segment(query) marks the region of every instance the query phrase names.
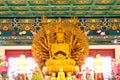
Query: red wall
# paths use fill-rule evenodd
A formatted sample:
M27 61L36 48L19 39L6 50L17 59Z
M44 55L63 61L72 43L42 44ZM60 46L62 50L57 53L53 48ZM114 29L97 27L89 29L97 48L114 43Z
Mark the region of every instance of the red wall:
M112 56L110 57L115 58L115 49L90 49L89 52L89 56L91 56L95 57L97 55L95 54L100 54L100 55L105 57L106 56Z
M13 57L18 57L22 54L26 55L26 57L29 57L33 55L30 53L32 53L31 49L25 50L24 49L12 50L11 49L9 50L10 49L6 50L5 51L6 58ZM95 57L97 55L95 54L100 54L102 56L112 56L110 57L115 58L115 49L90 49L89 52L89 56L91 56Z
M9 50L5 50L5 54L7 59L10 57L18 57L23 54L27 56L25 57L31 57L32 56L31 52L32 54L31 49L25 50L21 49L15 50L11 49L13 50L9 49L11 50L7 49Z

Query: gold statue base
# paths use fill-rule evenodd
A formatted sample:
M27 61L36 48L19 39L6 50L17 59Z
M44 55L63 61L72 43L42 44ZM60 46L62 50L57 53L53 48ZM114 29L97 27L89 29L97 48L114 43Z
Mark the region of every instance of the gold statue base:
M63 70L62 71L66 73L71 72L69 73L74 74L78 72L79 70L78 66L75 65L75 61L72 59L57 59L59 60L54 59L50 59L46 61L46 66L43 68L45 76L46 75L50 75L54 72L55 73L59 72L62 67Z
M69 21L63 20L62 21L60 17L57 21L54 21L47 24L45 23L42 28L38 31L34 38L32 46L32 53L35 60L38 64L41 70L43 70L43 72L45 76L49 76L50 77L44 80L77 80L77 79L73 77L78 72L82 65L85 59L88 55L88 42L86 37L84 33L80 30L78 25L76 21L78 21L78 19L74 18ZM44 22L48 20L44 17L41 20Z
M44 80L78 80L75 78L71 76L74 76L79 70L78 66L75 65L75 61L74 60L69 58L70 59L57 59L59 60L55 59L50 59L46 61L46 65L43 69L44 74L49 76L51 77Z
M64 73L66 72L61 71L63 70L62 67L58 73L52 73L51 77L44 80L79 80L77 78L73 78L70 72Z

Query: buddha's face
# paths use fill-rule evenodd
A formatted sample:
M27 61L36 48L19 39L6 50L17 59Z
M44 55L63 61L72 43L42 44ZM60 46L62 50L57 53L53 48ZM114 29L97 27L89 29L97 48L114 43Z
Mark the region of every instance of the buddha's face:
M56 37L57 35L57 42L60 43L64 41L64 34L62 33L57 33Z
M97 53L96 58L100 58L100 54L98 54Z

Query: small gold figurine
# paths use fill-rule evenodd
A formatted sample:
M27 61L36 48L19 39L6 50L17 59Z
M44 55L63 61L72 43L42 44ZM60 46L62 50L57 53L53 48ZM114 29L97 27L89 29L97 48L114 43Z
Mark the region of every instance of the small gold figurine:
M65 73L63 72L63 68L60 68L58 74L57 80L66 80L65 77Z

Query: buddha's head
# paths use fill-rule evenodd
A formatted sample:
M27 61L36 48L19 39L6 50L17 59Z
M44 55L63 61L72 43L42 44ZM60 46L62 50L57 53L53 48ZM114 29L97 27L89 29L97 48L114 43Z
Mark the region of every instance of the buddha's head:
M97 53L96 58L100 58L101 56L102 55L98 54Z

